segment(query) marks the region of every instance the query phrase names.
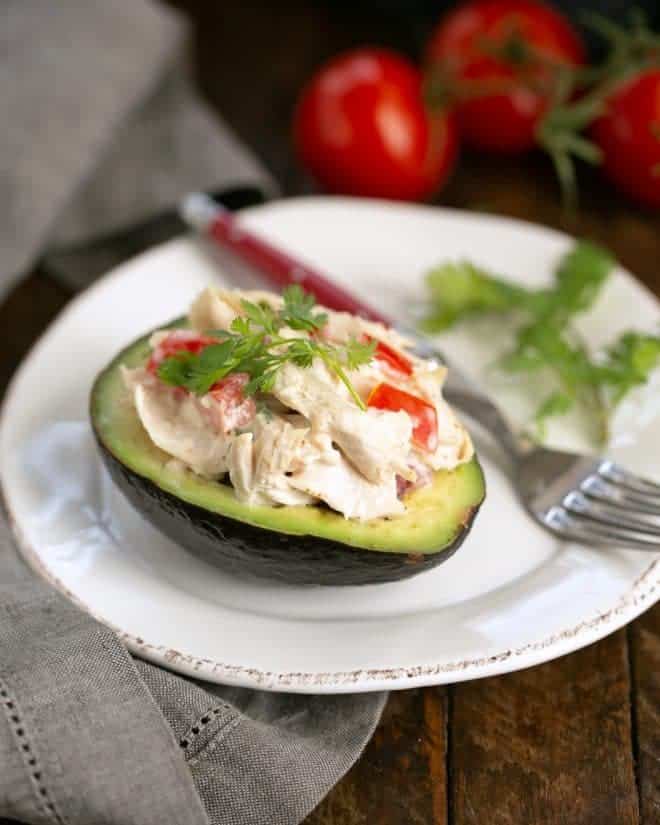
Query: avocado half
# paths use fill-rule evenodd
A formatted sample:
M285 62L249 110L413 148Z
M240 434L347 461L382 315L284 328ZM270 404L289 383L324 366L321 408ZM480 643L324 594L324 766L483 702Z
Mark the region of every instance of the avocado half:
M357 522L321 506L276 507L245 505L236 498L230 485L205 479L194 473L173 468L169 456L152 443L140 422L121 377L120 366L134 367L146 361L150 352L148 334L123 350L97 377L91 393L90 419L105 464L112 478L136 509L164 534L204 560L236 574L277 579L291 584L348 585L381 583L407 578L432 568L449 558L463 543L485 495L484 476L476 457L454 470L435 472L433 483L406 496L407 513L403 517ZM185 326L185 321L177 320L171 326Z

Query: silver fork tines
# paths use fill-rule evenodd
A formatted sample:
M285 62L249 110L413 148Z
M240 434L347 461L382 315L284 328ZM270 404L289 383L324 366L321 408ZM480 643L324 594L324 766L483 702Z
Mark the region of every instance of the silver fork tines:
M613 462L606 460L601 463L599 467L599 472L602 477L612 482L620 485L632 491L653 497L660 506L660 484L636 476Z
M660 514L660 497L640 493L605 479L598 475L588 477L581 483L580 488L585 495L593 500L605 503L612 507L628 510L635 510L641 513L652 514Z
M492 400L450 364L444 391L447 399L478 422L496 438L512 460L517 491L526 508L538 522L560 537L596 547L630 548L658 553L660 549L660 484L636 476L610 460L536 446L514 432L506 418Z
M589 517L582 517L566 511L563 507L558 506L551 509L543 519L543 523L556 534L565 539L596 546L601 545L617 547L627 547L640 550L655 552L660 551L660 545L657 538L647 537L637 531L627 529L621 526L615 527L601 523Z
M573 491L564 498L563 506L569 513L593 519L602 524L648 534L650 536L660 539L660 513L653 515L642 514L638 516L634 515L627 509L618 507L613 508L588 498L582 493L578 491Z
M540 447L533 447L516 454L518 491L526 506L542 524L563 538L595 546L601 545L625 547L654 552L660 552L660 487L651 482L636 478L611 462Z

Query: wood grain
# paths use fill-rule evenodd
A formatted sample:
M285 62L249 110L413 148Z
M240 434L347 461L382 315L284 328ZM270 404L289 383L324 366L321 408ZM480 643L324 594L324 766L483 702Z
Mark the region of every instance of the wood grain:
M71 296L69 292L38 272L36 272L20 283L0 305L0 330L2 330L2 349L0 353L0 397L1 397L14 371L37 337L64 306Z
M310 189L310 183L294 157L291 142L291 116L298 94L310 76L323 62L336 53L368 42L398 49L413 55L419 52L425 31L422 22L408 15L403 26L400 17L382 13L374 14L367 4L337 2L310 2L306 0L286 0L276 3L265 0L254 0L244 3L221 3L216 0L170 0L171 5L184 9L193 17L197 75L202 92L268 167L286 194L299 194Z
M638 825L639 815L632 754L632 740L626 636L623 630L595 645L542 666L492 679L454 686L451 722L451 802L454 825L510 825L570 823L574 825Z
M561 230L577 237L586 237L606 245L622 263L660 296L660 217L657 213L631 203L618 194L592 169L580 168L580 208L575 212L568 212L561 206L556 181L549 160L539 153L513 158L496 158L464 152L460 164L448 186L436 200L440 204L508 216L537 223Z
M444 688L392 692L380 724L362 758L308 818L304 825L448 825L446 758L447 694Z
M635 746L642 825L657 825L660 821L660 606L656 606L633 624L630 629L631 654L635 732Z

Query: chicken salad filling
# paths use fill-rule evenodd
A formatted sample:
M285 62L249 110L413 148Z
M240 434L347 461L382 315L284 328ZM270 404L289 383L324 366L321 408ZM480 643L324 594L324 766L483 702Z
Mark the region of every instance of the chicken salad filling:
M436 470L450 470L472 458L473 448L468 433L441 395L446 369L432 360L420 359L409 351L410 343L396 331L360 317L315 306L313 298L294 286L279 296L269 292L207 289L193 302L188 315L189 327L159 330L151 335L151 355L144 366L122 371L138 417L151 440L183 471L190 470L204 477L230 483L238 499L248 504L277 506L325 505L348 518L363 520L404 515L408 491L430 483Z

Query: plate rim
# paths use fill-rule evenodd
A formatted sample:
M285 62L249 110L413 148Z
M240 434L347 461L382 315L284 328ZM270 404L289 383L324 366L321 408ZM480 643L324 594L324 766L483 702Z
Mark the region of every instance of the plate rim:
M476 658L440 662L436 664L346 671L308 672L265 671L249 665L236 665L194 656L159 645L155 645L116 626L97 615L93 609L69 590L42 561L24 534L10 504L4 462L0 456L0 492L10 528L21 554L33 570L78 607L115 632L131 652L145 659L192 677L241 687L307 693L338 693L401 689L488 677L533 666L569 653L601 639L632 621L660 598L660 558L653 557L648 565L612 606L590 618L517 648L512 648ZM508 225L524 230L531 228L563 240L573 239L568 233L525 220L443 207L336 196L301 196L269 202L241 210L241 216L289 206L334 204L348 206L388 208L431 214L444 213L453 217ZM76 307L109 281L124 277L124 269L170 246L190 242L190 235L182 235L146 250L115 267L69 301L38 336L12 375L0 408L0 435L4 432L20 375L40 353L54 327L63 323ZM623 272L636 288L643 289L656 304L658 299L649 288L628 271Z
M38 553L26 539L5 497L3 487L3 498L11 529L21 553L32 569L75 605L115 633L131 652L144 659L191 677L241 687L298 693L331 694L397 690L459 682L505 674L537 665L578 650L607 636L624 626L653 605L657 599L652 598L660 581L660 559L654 559L635 581L632 588L621 596L615 605L588 620L517 648L513 648L472 659L461 659L430 665L320 672L290 671L265 671L250 665L234 665L208 658L201 658L159 645L155 645L108 622L68 589L63 583L41 560ZM553 655L548 658L545 654L548 648L553 648ZM462 671L462 678L455 680L450 677ZM525 656L525 664L518 666L520 656ZM580 641L574 644L579 635Z

